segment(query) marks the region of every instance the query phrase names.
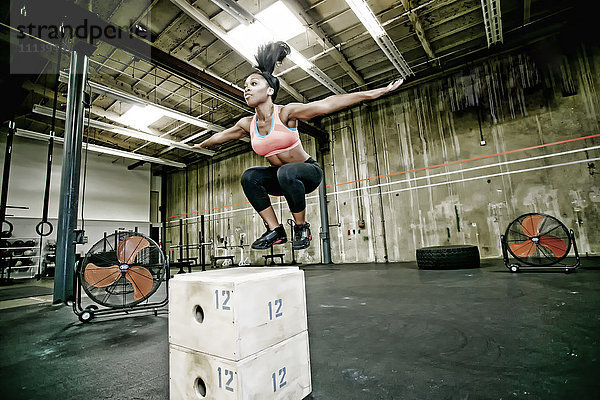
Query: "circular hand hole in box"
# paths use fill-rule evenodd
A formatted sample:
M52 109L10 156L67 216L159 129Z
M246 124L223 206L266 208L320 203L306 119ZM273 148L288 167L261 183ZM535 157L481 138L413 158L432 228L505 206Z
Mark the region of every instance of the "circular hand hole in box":
M204 312L201 306L197 305L196 305L194 309L194 316L197 322L199 323L203 323L204 319Z
M195 381L194 383L195 391L198 396L198 397L202 398L206 397L206 392L207 392L205 383L204 382L199 376Z

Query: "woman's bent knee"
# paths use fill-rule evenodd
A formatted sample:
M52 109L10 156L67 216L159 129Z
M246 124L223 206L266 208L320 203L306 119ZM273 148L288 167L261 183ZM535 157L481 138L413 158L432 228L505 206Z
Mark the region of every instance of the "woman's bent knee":
M252 184L256 184L258 176L257 171L252 168L249 168L242 173L241 180L242 185Z

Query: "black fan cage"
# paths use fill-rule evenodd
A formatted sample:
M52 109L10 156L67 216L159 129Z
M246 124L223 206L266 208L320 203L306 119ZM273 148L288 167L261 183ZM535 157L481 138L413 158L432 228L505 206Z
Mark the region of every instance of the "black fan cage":
M134 232L119 232L107 236L93 245L87 253L81 265L79 276L82 287L91 300L106 307L117 308L125 308L134 306L148 300L156 291L164 279L167 267L165 256L155 241L142 233ZM129 260L119 259L118 254L124 259L122 249L124 244L132 244L134 256ZM147 288L141 296L139 289L133 287L141 281ZM89 274L91 270L105 278L99 279L90 279ZM111 284L98 283L105 279ZM150 289L150 279L152 285Z
M549 266L558 263L568 255L572 245L571 236L564 224L554 217L550 215L538 213L529 213L520 216L510 223L506 230L504 237L506 248L511 255L516 259L526 264L538 267Z

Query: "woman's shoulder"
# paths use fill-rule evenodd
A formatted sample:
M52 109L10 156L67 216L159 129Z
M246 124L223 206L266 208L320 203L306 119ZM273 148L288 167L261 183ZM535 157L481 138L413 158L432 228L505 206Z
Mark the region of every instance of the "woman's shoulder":
M282 124L290 129L297 129L297 125L298 123L296 119L290 117L289 106L290 105L280 106L278 104L276 110L278 110L278 114L279 120Z
M289 112L287 108L286 109L287 105L279 105L275 104L275 109L277 112L279 118L282 123L286 124L289 119Z
M283 122L283 119L282 119L285 115L285 106L283 105L278 104L274 104L274 109L278 116L281 121Z
M247 116L239 119L236 125L243 129L244 130L249 133L252 122L255 116Z

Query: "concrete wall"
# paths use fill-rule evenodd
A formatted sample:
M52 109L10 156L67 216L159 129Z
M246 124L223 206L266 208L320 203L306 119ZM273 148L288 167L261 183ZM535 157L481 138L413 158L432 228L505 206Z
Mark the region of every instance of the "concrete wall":
M599 134L600 49L575 45L569 55L555 55L549 63L528 51L486 61L432 82L405 86L397 94L326 117L321 122L323 129L330 133L330 152L324 155L330 223L338 225L331 228L333 262L375 262L415 260L415 249L425 246L452 244L477 244L483 257L501 257L500 236L512 220L526 212L544 212L556 217L575 232L581 254L597 254L600 250L600 234L596 228L600 222L600 185L597 172L600 137L580 138ZM246 202L238 180L243 170L254 165L267 165L263 159L249 153L215 164L199 165L187 171L170 175L168 187L168 216L200 212L212 215L209 235L217 241L226 236L237 241L241 232L247 235L246 244L264 231L258 217ZM313 245L296 256L302 263L320 262L318 200L315 193L308 196L308 219L313 227ZM283 221L288 218L287 204L282 204L277 209ZM315 156L315 143L305 137L307 151ZM170 228L170 240L176 244L179 239L177 229ZM251 261L261 262L261 252L252 252ZM195 239L195 225L187 225L190 236Z

